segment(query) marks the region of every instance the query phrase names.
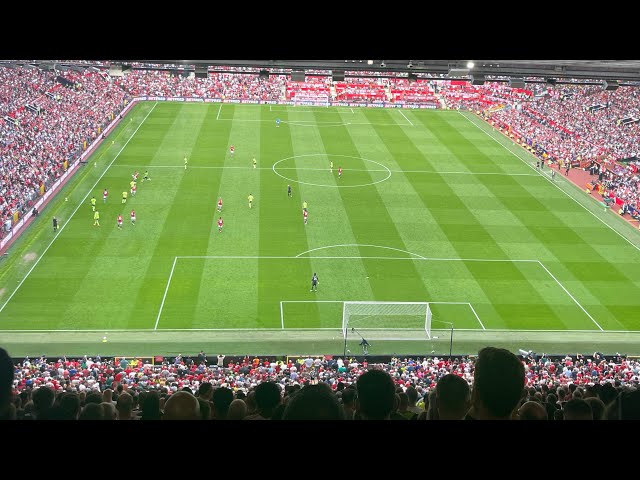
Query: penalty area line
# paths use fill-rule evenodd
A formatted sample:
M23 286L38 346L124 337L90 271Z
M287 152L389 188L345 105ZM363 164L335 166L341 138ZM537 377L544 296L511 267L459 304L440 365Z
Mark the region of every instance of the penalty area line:
M177 260L179 257L175 256L174 260L167 284L159 310L155 324L154 328L154 332L157 328L162 311L166 298L171 281L174 271Z

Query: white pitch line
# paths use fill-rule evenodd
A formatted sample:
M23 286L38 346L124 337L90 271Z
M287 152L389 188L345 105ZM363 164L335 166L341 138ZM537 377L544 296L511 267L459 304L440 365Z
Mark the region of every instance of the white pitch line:
M357 125L380 126L398 126L398 123L382 123L360 122L354 122L342 123L342 124L334 122L301 121L292 121L288 122L282 121L282 123L297 123L295 124L309 123L319 125L328 124L332 126L339 125ZM223 121L246 122L272 122L272 120L256 119L245 119L221 118L217 120Z
M297 300L295 301L282 301L279 303L331 303L340 303L349 302L349 300Z
M297 255L296 258L308 253L319 250L331 248L342 247L370 247L386 249L397 251L410 254L423 259L426 257L405 250L392 247L375 245L369 244L338 244L334 245L330 245L316 248L305 251Z
M158 330L150 329L70 329L48 330L38 330L34 329L26 330L0 330L0 334L29 333L52 333L81 332L85 333L98 332L120 332L124 333L141 332L160 332L164 333L168 332L213 331L219 332L236 331L260 332L267 331L281 332L282 328L265 328L260 329L250 328L202 328L180 329L162 329ZM562 333L578 333L601 334L640 334L640 330L604 330L600 332L595 330L552 330L542 329L538 330L502 329L485 329L482 333ZM289 327L286 331L306 331L329 330L341 331L340 327L297 328L296 328ZM465 332L481 332L478 328L471 329L459 328L455 328L456 331ZM450 328L432 328L432 331L440 331L445 332L450 330ZM366 330L386 330L381 328L369 328ZM388 330L399 330L396 328L388 328Z
M468 303L468 304L472 311L474 315L475 315L483 330L486 330L485 326L483 324L480 319L475 310L471 304L472 303Z
M600 325L596 321L569 292L551 272L547 268L542 262L538 261L540 265L556 282L578 306L593 322L601 331L604 331Z
M170 273L165 291L163 297L159 310L154 328L156 331L158 324L161 314L165 301L168 291L172 277L178 257L174 257L174 260L172 268Z
M395 260L433 261L458 261L481 262L490 262L539 263L539 260L523 259L490 259L468 258L436 258L422 257L418 258L412 257L391 257L369 256L310 256L306 257L292 256L179 256L176 258L193 259L315 259L372 259Z
M554 181L538 172L539 175L564 193L568 197L594 217L597 219L636 249L640 251L640 248L606 222L569 194ZM488 136L513 155L514 155L533 170L535 170L535 167L525 160L520 157L517 153L512 151L490 134L459 111L457 112L464 117L469 122Z
M222 104L220 104L216 119L217 120L219 120L219 116L221 111Z
M409 122L411 126L414 126L414 124L406 117L402 111L403 110L399 110L399 113Z
M534 173L515 173L493 172L476 172L454 171L411 170L362 169L350 168L346 168L342 171L365 172L379 172L406 173L417 173L447 175L468 175L472 176L477 175L517 176L526 176L539 177L539 175ZM249 166L190 166L191 169L238 169L250 171L256 170L273 170L273 167L258 167L254 169ZM137 165L121 164L113 167L136 168L185 168L181 165ZM277 170L317 171L327 171L327 168L310 168L288 167L278 167Z
M280 308L281 322L281 329L285 330L284 329L283 309L283 303L281 300L280 304Z
M51 246L58 237L59 236L89 195L97 185L130 141L135 135L139 129L157 105L157 101L136 129L110 163L98 179L68 218L66 222L61 226L57 233L39 257L13 292L4 303L0 309L1 313L8 303L31 273L35 268Z

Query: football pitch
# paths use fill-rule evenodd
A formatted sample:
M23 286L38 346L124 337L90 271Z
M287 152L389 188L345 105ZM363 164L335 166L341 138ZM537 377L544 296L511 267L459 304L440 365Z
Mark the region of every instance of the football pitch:
M324 354L360 353L360 334L371 342L370 354L474 353L485 344L554 353L596 350L640 355L640 233L562 177L533 168L534 158L469 112L359 108L144 102L137 104L0 262L0 343L14 355L66 354L141 355L206 352L210 354ZM360 318L343 338L343 306L345 302L429 302L432 318L430 339L420 318ZM139 172L137 195L120 201L135 171ZM95 196L101 224L95 227L90 201ZM318 291L310 291L313 272L319 277ZM61 227L54 233L50 224L55 214ZM303 201L308 203L308 223L303 222ZM132 209L137 213L135 226L128 220ZM124 217L122 230L115 223L119 213ZM219 216L225 221L220 233L217 224ZM217 212L217 199L223 200L222 212ZM150 180L140 181L148 169ZM103 188L110 194L103 203Z

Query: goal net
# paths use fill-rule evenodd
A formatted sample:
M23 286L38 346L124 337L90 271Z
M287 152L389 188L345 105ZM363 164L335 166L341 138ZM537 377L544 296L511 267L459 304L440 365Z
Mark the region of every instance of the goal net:
M342 327L343 335L346 339L349 329L356 329L360 331L367 331L388 332L382 333L383 339L388 333L390 337L392 332L417 332L425 332L428 339L431 339L432 312L428 302L363 302L352 301L343 303L343 312Z

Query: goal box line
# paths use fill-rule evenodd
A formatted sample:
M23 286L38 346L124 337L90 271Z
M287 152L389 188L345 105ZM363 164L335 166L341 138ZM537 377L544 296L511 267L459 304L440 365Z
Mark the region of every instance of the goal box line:
M280 308L281 330L285 330L284 321L284 308L285 304L289 303L293 304L298 303L309 303L313 304L322 303L330 303L364 305L379 305L383 304L402 305L427 305L431 304L438 305L467 305L480 325L481 329L463 329L466 330L472 330L485 331L486 329L470 302L439 301L421 302L399 302L377 301L361 301L339 300L285 300L280 302ZM381 331L387 330L392 331L404 330L402 331L424 331L424 327L400 327L396 328L386 327L360 327L361 330L366 331L378 330ZM340 330L345 336L344 325L337 327L331 327L325 328ZM432 328L431 326L430 331L448 330L448 328ZM452 326L451 322L446 322L439 320L433 320L433 322L440 323L446 323ZM288 330L296 330L296 328L288 328Z

